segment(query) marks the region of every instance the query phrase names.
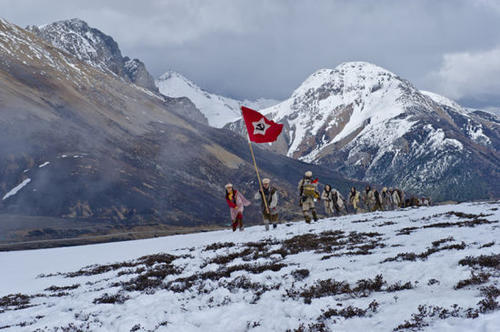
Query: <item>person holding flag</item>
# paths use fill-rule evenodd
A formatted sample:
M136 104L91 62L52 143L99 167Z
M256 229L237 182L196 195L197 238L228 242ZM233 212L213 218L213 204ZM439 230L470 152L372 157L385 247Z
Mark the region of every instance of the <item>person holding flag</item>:
M241 108L243 120L244 120L247 131L247 135L249 146L259 185L259 193L261 197L263 205L263 210L264 222L268 231L269 226L269 221L273 222L273 227L277 227L275 223L278 217L276 210L277 198L277 191L269 188L270 179L264 179L264 186L262 185L252 146L251 142L260 143L270 143L276 141L283 128L283 124L276 123L268 119L260 113L252 109L242 106Z
M270 185L270 179L265 177L262 181L263 185L263 190L256 193L254 197L255 200L261 199L262 204L261 205L262 209L262 213L266 231L269 230L269 222L273 223L273 228L277 228L278 216L277 206L278 202L278 192L275 187ZM267 198L267 205L264 203Z

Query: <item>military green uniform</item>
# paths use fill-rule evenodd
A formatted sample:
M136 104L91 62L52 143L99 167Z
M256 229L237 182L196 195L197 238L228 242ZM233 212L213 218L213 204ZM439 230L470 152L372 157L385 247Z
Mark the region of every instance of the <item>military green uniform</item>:
M305 177L299 182L298 187L300 198L300 202L306 223L311 223L311 216L315 221L319 220L315 208L315 200L319 199L320 195L317 189L317 184L311 178Z

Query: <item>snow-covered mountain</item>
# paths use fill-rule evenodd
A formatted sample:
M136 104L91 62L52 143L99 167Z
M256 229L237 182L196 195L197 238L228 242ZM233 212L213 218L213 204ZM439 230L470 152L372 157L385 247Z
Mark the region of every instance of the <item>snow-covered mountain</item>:
M209 125L220 128L229 123L237 120L241 118L241 114L240 107L243 105L258 110L269 107L278 103L279 101L268 99L260 99L253 101L246 100L242 101L210 93L202 89L190 80L178 73L173 71L169 71L158 78L155 82L160 92L166 96L175 97L188 97L204 115L208 120Z
M56 47L67 52L90 65L109 73L113 73L123 78L128 81L153 91L157 91L153 78L147 70L143 62L137 59L131 59L128 57L123 57L117 43L112 37L105 34L99 30L91 27L85 22L79 19L70 19L56 22L40 26L28 26L27 29Z
M309 225L302 222L282 224L267 233L262 226L247 227L244 232L220 231L78 247L0 253L0 331L217 331L221 332L266 331L326 332L337 331L447 331L452 332L497 331L500 324L499 296L500 248L499 237L500 201L430 207L354 215L322 220Z
M500 180L500 129L498 120L481 112L468 112L458 104L444 97L428 92L419 91L412 84L387 70L367 62L347 62L333 69L322 69L311 75L286 101L262 111L276 121L285 123L285 135L270 148L303 161L327 165L346 176L370 182L401 187L410 191L430 195L437 199L464 199L476 197L498 197L500 193L498 186L491 186L491 179ZM234 130L242 133L241 122L227 125Z

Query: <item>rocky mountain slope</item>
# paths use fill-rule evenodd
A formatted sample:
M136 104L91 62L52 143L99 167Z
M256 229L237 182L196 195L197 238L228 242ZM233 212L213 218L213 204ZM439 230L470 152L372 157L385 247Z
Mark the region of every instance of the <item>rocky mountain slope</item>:
M243 105L257 110L269 107L280 102L268 99L259 99L255 101L246 100L242 101L210 93L202 89L190 80L180 74L173 71L168 71L155 81L160 92L166 96L175 97L188 97L204 115L208 120L209 125L220 128L229 123L237 120L241 118L241 114L240 107Z
M137 59L131 59L128 57L123 57L118 45L114 39L97 29L91 27L85 22L79 19L72 19L52 23L41 26L28 26L26 29L58 48L70 54L87 63L108 73L113 73L129 82L135 83L140 86L153 91L157 91L153 78L147 70L143 62Z
M491 201L362 214L322 220L308 225L303 222L283 224L267 233L262 226L249 227L243 232L219 231L98 245L4 253L0 253L2 272L0 276L0 330L5 331L228 331L302 331L306 332L357 331L451 331L455 332L496 331L500 323L500 308L498 303L500 274L499 235L500 201Z
M454 199L461 200L500 196L500 128L498 118L485 112L469 112L450 100L432 93L419 91L409 82L384 69L372 64L361 62L347 62L333 69L322 69L310 76L286 101L262 111L275 121L285 123L285 134L280 141L274 143L270 149L304 161L325 165L345 176L369 182L401 187L406 190L424 195L429 195L438 200ZM226 126L238 132L242 132L241 122Z
M257 189L247 141L231 131L212 128L190 119L184 115L198 111L187 98L167 98L94 67L51 45L29 32L1 19L0 25L0 156L0 232L0 241L91 235L90 223L101 230L127 225L146 227L160 223L169 225L184 226L218 224L228 224L228 211L224 197L224 183L231 182L249 196ZM296 184L310 165L256 148L256 156L263 175L276 181L281 193L282 214L293 219L301 215L296 200ZM312 170L324 182L329 182L345 192L352 183L332 174L323 167L313 165ZM247 210L246 223L260 222L258 203Z

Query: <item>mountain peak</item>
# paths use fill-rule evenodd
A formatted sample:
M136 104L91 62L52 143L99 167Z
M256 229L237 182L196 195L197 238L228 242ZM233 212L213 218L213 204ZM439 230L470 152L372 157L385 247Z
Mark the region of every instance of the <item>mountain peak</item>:
M201 91L202 89L199 87L192 81L180 73L173 70L168 70L158 78L157 82L176 80L177 80L186 84L193 88Z
M169 70L162 75L156 80L156 84L162 94L171 97L188 97L206 117L211 126L221 128L231 122L241 118L240 107L243 105L256 109L262 109L278 103L278 101L265 99L260 99L253 101L246 100L242 101L214 94L204 90L197 85L192 81L176 71Z
M404 82L395 74L379 66L366 62L345 62L332 69L325 68L318 70L311 75L293 92L292 97L297 97L311 92L315 90L324 92L328 91L334 94L342 94L347 95L371 93L377 91L383 86L391 85L395 87L401 84L412 86L408 82Z
M73 19L63 20L57 21L50 24L46 24L41 26L41 27L50 26L50 25L55 26L68 26L76 28L90 30L90 28L87 22L82 20L78 18L71 18Z
M136 59L131 60L127 57L123 57L117 42L110 36L105 34L99 30L91 27L84 21L78 18L59 21L53 23L40 26L29 26L25 28L54 46L72 55L84 62L107 73L112 73L126 80L127 81L156 92L153 78L146 69L144 64Z

